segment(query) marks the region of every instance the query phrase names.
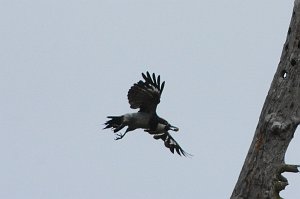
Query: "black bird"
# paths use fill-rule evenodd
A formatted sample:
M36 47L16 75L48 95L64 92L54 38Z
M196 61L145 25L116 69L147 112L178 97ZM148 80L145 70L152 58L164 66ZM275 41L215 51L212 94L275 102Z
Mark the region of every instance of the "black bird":
M130 108L135 109L139 108L139 111L135 113L130 113L119 116L108 116L109 120L105 123L104 129L110 128L116 133L126 126L128 127L123 135L120 132L114 140L118 140L123 138L127 132L140 128L152 135L156 139L162 139L166 147L169 148L173 154L175 149L179 155L190 156L190 154L184 151L168 132L168 130L176 131L180 130L176 127L171 125L164 119L158 116L156 112L157 105L160 103L160 98L164 88L165 82L160 83L160 76L156 77L154 73L151 76L148 71L146 74L142 73L143 81L141 80L133 85L128 92L128 99L130 106Z

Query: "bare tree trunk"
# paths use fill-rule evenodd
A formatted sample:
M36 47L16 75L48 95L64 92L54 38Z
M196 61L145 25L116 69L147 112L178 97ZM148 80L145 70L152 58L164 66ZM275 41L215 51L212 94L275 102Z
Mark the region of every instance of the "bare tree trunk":
M288 30L287 37L282 53L280 61L262 110L252 143L249 150L237 183L230 199L267 199L280 198L279 193L282 190L288 185L287 179L281 175L284 172L298 172L298 165L291 165L285 164L285 154L289 144L300 121L300 0L295 0L290 26Z

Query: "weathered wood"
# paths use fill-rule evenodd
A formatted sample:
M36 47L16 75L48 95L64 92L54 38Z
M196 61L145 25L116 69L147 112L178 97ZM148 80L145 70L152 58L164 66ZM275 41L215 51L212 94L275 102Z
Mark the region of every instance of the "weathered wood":
M244 163L243 167L230 199L267 199L280 198L279 193L282 190L288 185L287 179L281 175L284 172L298 172L298 165L286 165L284 158L289 144L300 121L300 0L295 0L293 12L285 43L283 49L279 64L264 104L254 136L253 140Z

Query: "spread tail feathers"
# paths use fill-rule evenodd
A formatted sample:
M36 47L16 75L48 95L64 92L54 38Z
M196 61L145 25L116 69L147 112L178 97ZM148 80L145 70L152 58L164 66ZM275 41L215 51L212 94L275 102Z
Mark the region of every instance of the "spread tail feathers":
M104 125L107 125L103 128L105 129L110 128L112 128L114 132L117 132L126 126L123 123L123 116L109 116L106 118L110 118L111 119L107 121Z

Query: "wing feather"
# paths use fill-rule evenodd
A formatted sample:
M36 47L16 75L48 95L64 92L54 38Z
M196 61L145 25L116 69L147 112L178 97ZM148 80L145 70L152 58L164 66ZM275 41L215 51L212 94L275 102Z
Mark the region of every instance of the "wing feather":
M128 93L128 100L131 108L135 109L140 108L140 111L143 112L154 113L156 110L157 105L160 103L160 99L165 82L160 83L160 77L159 75L156 79L156 76L154 72L151 77L151 75L147 70L146 74L142 72L142 76L144 80L144 81L141 80L133 85L129 90Z
M163 90L165 85L165 82L162 82L160 89L161 94Z
M157 85L160 85L160 75L158 75L157 80ZM160 88L161 92L163 91L161 90Z
M164 142L165 147L169 148L172 153L174 154L175 149L177 153L181 156L181 155L186 156L192 156L192 155L184 151L171 135L166 131L162 132L164 133L157 133L156 135L155 132L148 130L144 130L151 134L154 134L153 137L153 138L159 140L157 139L162 139Z
M156 85L157 85L156 80L155 73L152 74L153 83ZM159 86L159 85L158 84L158 86Z

